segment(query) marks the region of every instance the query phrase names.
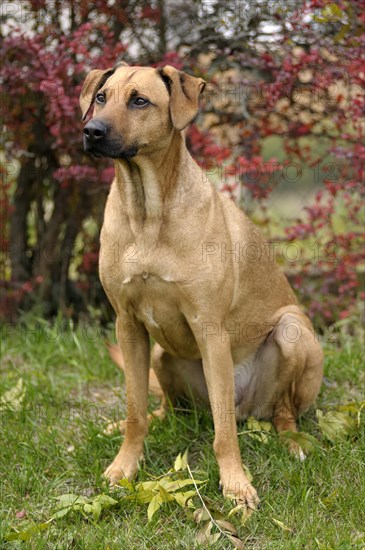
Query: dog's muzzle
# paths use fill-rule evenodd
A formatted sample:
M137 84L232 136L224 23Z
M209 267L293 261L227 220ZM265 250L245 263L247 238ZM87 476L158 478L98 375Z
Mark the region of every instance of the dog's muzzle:
M91 119L85 126L83 130L83 142L85 151L88 152L93 153L99 150L99 147L105 144L105 140L107 133L107 126L99 120Z
M117 159L120 158L130 158L136 155L138 151L138 147L135 145L128 147L123 146L123 142L119 136L115 136L109 127L103 122L97 119L91 119L85 126L83 132L83 143L85 152L97 157L105 157Z

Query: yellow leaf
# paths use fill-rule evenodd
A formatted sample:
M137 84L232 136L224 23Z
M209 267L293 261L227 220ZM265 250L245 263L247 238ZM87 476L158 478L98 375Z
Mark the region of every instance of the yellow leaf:
M158 488L157 486L160 495L163 502L167 502L173 500L174 496L169 493L166 490L161 484L158 484Z
M124 478L120 480L117 485L118 487L122 487L125 488L131 492L133 491L133 487L132 483L125 478Z
M177 480L171 480L167 477L165 477L160 480L160 484L164 487L166 491L170 492L174 492L186 486L190 485L194 485L194 481L197 485L198 484L206 483L206 480L193 480L189 479Z
M153 516L160 507L162 503L162 500L160 494L156 494L152 499L149 504L147 512L148 518L148 522L150 522Z
M176 457L174 465L174 469L175 471L186 470L187 466L187 462L188 450L186 450L182 457L181 453Z
M154 491L150 490L144 491L143 490L138 492L134 495L130 495L132 499L133 498L137 499L137 501L143 504L150 503L156 494Z
M10 389L3 394L0 398L0 411L7 410L11 412L16 412L20 410L22 402L24 401L25 395L25 389L23 379L19 378L15 386Z
M180 471L182 468L182 457L180 452L179 455L176 457L174 465L174 470L176 471Z
M280 437L284 440L291 440L297 443L306 453L310 453L316 448L320 446L319 441L313 436L307 433L303 432L295 432L288 430L280 432Z
M247 426L249 431L248 434L250 437L259 441L266 444L268 441L268 437L267 433L272 430L272 423L264 421L259 421L253 417L249 417L247 420Z
M182 457L182 463L181 468L182 470L186 470L187 469L188 459L188 449L186 449Z
M141 482L136 485L137 492L138 491L144 490L146 491L155 489L158 484L158 481L144 481L146 482Z
M183 507L189 506L188 507L194 508L194 506L192 502L191 501L192 497L196 496L196 491L191 490L191 491L173 493L173 497L176 501L177 503Z
M357 426L356 420L349 415L348 413L340 411L330 411L324 415L322 411L318 410L316 412L319 427L324 436L333 443L343 440L347 437L355 433Z
M283 530L292 532L292 529L284 524L284 523L279 520L272 518L272 521L277 525Z
M242 504L240 504L231 509L229 513L228 512L228 517L236 514L242 511L242 509L246 506Z

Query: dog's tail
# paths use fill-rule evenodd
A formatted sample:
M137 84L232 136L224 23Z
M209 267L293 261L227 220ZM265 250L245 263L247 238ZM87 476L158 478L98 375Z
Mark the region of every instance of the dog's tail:
M111 358L121 371L124 372L124 362L123 358L122 353L119 346L115 344L111 344L107 343L108 350ZM156 375L153 369L150 369L149 376L149 391L153 394L159 397L163 397L163 392Z

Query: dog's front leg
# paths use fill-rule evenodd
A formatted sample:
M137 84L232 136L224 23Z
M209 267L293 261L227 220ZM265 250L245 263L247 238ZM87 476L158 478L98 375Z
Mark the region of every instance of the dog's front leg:
M112 485L122 478L131 479L136 473L138 466L138 461L143 457L143 442L148 430L147 413L148 383L150 356L150 350L148 334L144 326L133 319L118 316L116 328L118 341L123 353L126 384L126 404L127 412L125 438L119 452L104 473Z
M202 355L204 373L208 389L215 430L214 448L220 471L220 481L225 497L233 497L238 503L242 503L252 509L257 509L259 502L257 494L244 472L241 460L237 432L234 397L234 370L229 339L229 335L213 334L200 339L199 345Z

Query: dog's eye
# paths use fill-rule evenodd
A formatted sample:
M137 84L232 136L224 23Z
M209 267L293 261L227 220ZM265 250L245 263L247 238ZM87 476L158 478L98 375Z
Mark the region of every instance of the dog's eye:
M105 102L105 97L103 93L98 93L96 96L96 103L100 104L104 104Z
M149 104L149 101L141 97L136 97L131 101L131 105L135 107L143 107Z

